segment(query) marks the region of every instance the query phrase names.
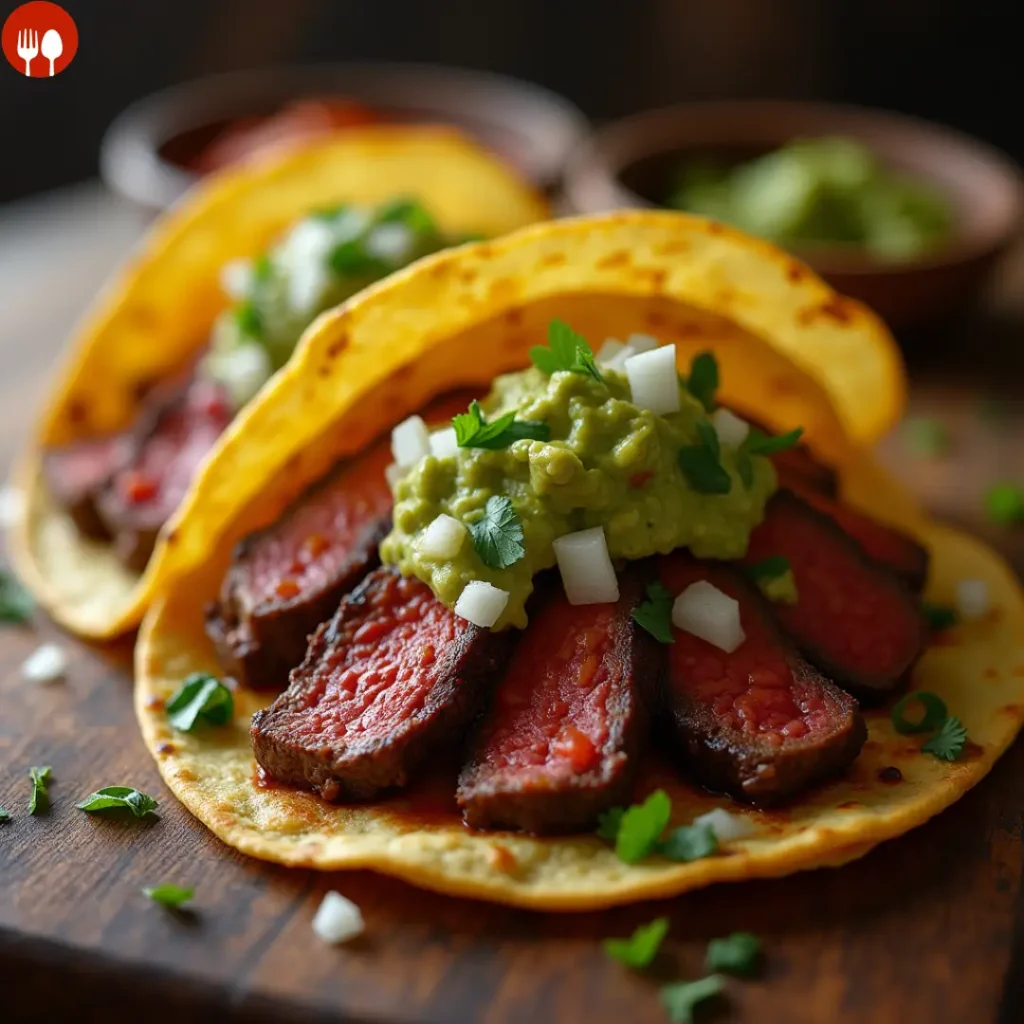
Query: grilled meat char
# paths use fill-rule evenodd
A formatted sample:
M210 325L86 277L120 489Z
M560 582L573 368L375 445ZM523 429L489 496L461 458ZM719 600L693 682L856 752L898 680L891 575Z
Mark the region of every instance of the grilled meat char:
M530 625L520 641L475 738L471 754L460 775L456 797L468 825L482 829L513 828L535 833L556 833L584 829L594 824L600 812L615 804L628 803L652 695L645 692L659 678L657 643L633 622L631 612L642 598L642 567L634 565L620 581L620 600L615 604L570 606L557 579L531 614Z
M759 806L778 802L842 771L856 758L868 734L855 700L806 662L781 632L773 618L771 606L737 568L721 563L698 562L683 551L658 559L658 576L669 592L675 596L697 581L706 581L738 602L745 640L730 654L691 634L674 628L672 644L667 646L668 667L665 694L668 703L669 743L674 755L706 786Z
M247 687L283 689L290 673L304 659L309 635L335 612L342 597L379 564L378 547L389 529L392 498L384 473L390 454L386 444L379 444L362 456L339 463L328 475L301 494L273 524L244 538L237 547L217 601L207 611L206 627L227 673Z
M921 653L926 633L918 600L895 573L867 558L858 542L845 534L835 521L792 493L781 489L769 501L763 522L752 531L745 563L754 564L775 555L788 558L799 594L796 604L775 603L772 608L783 630L793 639L805 657L841 686L863 697L882 694L893 690Z
M50 494L69 515L80 532L90 539L110 541L110 534L98 511L97 502L101 493L114 475L131 457L133 440L130 434L124 433L74 443L63 447L47 449L43 457L43 472Z
M476 628L436 600L427 585L382 566L370 573L353 593L345 597L330 622L321 624L310 641L304 662L291 673L288 688L266 709L253 716L250 736L257 761L273 779L314 790L326 800L369 799L385 790L406 785L417 768L432 754L460 741L484 703L513 637L509 634Z

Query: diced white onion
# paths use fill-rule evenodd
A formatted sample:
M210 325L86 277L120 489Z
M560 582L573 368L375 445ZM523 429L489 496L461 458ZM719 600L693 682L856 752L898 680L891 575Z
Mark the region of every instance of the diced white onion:
M397 485L408 473L408 467L404 467L400 466L396 463L391 463L384 469L385 477L388 484L393 492Z
M0 528L9 528L20 522L24 515L24 508L25 504L23 492L15 487L8 485L0 489Z
M37 648L22 664L22 673L25 679L35 682L46 683L54 682L60 679L65 675L67 668L67 656L61 647L53 643L46 643Z
M424 529L417 542L417 550L427 558L443 560L454 558L458 554L467 532L463 523L448 514L440 514Z
M697 817L693 820L693 825L710 827L719 841L723 843L749 838L757 833L757 826L747 816L734 814L722 808L716 808L711 811Z
M361 935L365 928L364 921L358 906L336 891L328 891L324 897L314 917L312 924L313 931L320 939L329 944L339 944Z
M244 343L225 351L211 351L204 361L204 372L224 385L234 408L239 409L247 403L273 374L273 370L268 353L263 346L253 343Z
M509 593L493 586L487 582L474 580L465 586L454 608L455 614L484 629L493 626L503 611L508 601Z
M416 414L396 426L392 432L392 452L396 463L402 467L411 467L430 454L429 432L422 418Z
M295 264L288 277L288 304L290 309L302 315L312 315L320 307L321 299L329 284L330 275L325 262L303 262Z
M957 607L960 614L965 620L975 620L984 617L990 609L991 603L988 585L984 580L960 580L957 585Z
M690 585L675 599L672 611L672 621L676 627L700 638L728 653L733 653L746 638L741 624L738 602L708 582L701 580Z
M248 296L252 283L252 263L246 259L236 259L224 265L221 270L220 277L221 286L226 295L235 300L242 300Z
M620 354L626 346L620 341L614 338L609 337L604 342L596 354L594 359L600 364L607 364Z
M659 341L654 337L646 334L634 333L629 336L626 343L629 346L637 353L641 353L653 350L659 347Z
M570 604L580 605L615 602L619 597L618 581L609 554L603 527L595 527L560 537L554 541L553 545L565 592Z
M459 450L454 427L448 428L431 433L429 437L430 453L438 458L444 458L455 457Z
M633 404L660 415L664 415L679 411L680 405L679 384L676 367L676 346L672 344L637 354L625 360L624 368L629 380Z
M294 312L311 314L315 311L330 280L328 257L337 240L336 233L329 222L316 218L311 218L301 222L293 229L274 257L286 269L288 285L288 305Z
M745 440L749 433L750 428L748 423L735 415L729 410L723 407L716 410L710 418L712 424L722 445L737 447Z
M370 255L389 263L398 264L407 261L414 246L415 238L409 228L400 223L386 223L377 226L370 232L364 244L366 250Z
M621 373L625 373L625 362L637 353L631 346L626 345L613 357L603 364L607 368Z

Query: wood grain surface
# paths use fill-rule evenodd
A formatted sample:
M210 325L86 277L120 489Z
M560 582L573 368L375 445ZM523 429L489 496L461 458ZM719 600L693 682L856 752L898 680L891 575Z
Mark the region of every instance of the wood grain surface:
M1024 744L1017 743L982 784L941 817L848 866L775 881L716 887L667 902L576 916L542 915L435 896L368 873L326 875L274 868L240 857L211 836L168 796L137 734L130 703L129 643L93 648L71 640L37 616L30 628L6 628L0 636L0 801L14 819L0 827L0 1020L156 1021L261 1020L428 1022L661 1022L658 982L700 976L707 939L743 928L760 934L767 952L765 975L754 982L728 982L728 1000L706 1019L764 1024L934 1024L1024 1020L1024 931L1020 889L1024 811ZM141 227L130 213L88 187L0 217L0 465L8 466L72 319ZM944 415L955 429L950 456L933 463L910 459L899 436L886 441L882 454L933 506L952 518L979 529L979 497L993 476L1024 477L1024 413L1019 400L1024 331L1012 300L1022 261L991 299L988 316L940 336L915 339L914 412ZM603 957L599 939L628 932L660 913L673 922L665 956L650 977L635 976ZM369 925L362 940L340 949L321 945L309 927L320 897L333 887L359 903ZM131 783L161 800L157 821L104 821L75 810L74 804L97 787ZM67 680L47 686L25 682L18 671L22 660L44 639L57 639L72 656ZM195 913L172 914L142 897L141 887L165 882L196 886ZM53 765L52 811L34 819L26 814L29 765ZM978 401L1002 385L1011 406L996 428L980 425ZM1024 541L1019 534L985 531L1024 573Z

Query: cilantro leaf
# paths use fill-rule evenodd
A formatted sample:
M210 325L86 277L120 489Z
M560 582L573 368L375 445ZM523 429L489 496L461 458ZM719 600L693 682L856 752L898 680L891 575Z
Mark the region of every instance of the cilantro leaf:
M615 840L617 856L626 863L636 863L655 850L661 835L668 823L671 811L671 802L666 792L659 789L650 794L643 803L633 805L625 810L621 817Z
M787 557L779 555L774 555L747 566L745 570L748 576L755 581L770 580L776 579L791 571L791 563Z
M664 644L674 643L672 632L671 614L673 601L672 594L659 582L655 581L647 585L646 590L648 600L637 605L632 612L633 620L657 640Z
M756 972L761 952L761 944L756 936L748 932L735 932L726 937L713 939L708 944L705 963L709 971L718 971L741 976L751 976Z
M699 493L712 494L726 494L730 492L732 484L731 477L720 461L720 442L716 432L708 421L700 421L697 426L699 442L695 444L682 446L678 453L678 463L684 475L692 488Z
M694 357L691 363L689 376L685 383L688 390L704 407L707 412L715 411L715 394L719 385L719 369L717 361L713 353L706 351L698 354Z
M509 412L488 423L477 401L473 400L470 404L468 412L456 414L452 420L458 447L497 450L507 448L514 442L521 439L548 441L550 437L550 428L544 422L515 419L515 412Z
M7 810L0 805L0 823L8 822L10 819L10 814L6 811Z
M493 495L486 502L484 517L468 526L477 553L483 563L490 568L505 569L517 562L526 554L522 544L523 534L521 521L508 497Z
M618 834L625 811L623 807L613 807L599 814L596 832L597 836L608 841L614 842Z
M1024 522L1024 490L1011 483L999 483L990 488L986 495L986 508L989 520L998 525L1009 526Z
M623 939L612 938L604 940L603 947L606 955L630 968L639 969L647 967L653 960L669 929L669 920L663 916L647 924L638 926L629 938Z
M685 863L711 856L718 851L718 839L710 825L681 826L674 830L661 842L657 846L657 852L667 859Z
M717 996L723 992L724 980L720 975L712 974L701 979L690 982L680 982L664 986L660 990L660 999L673 1024L693 1024L693 1010L698 1004Z
M948 761L956 761L967 743L967 730L956 716L951 716L945 720L941 728L921 748L923 752L929 753L937 758Z
M950 446L949 432L941 420L929 417L919 417L907 421L903 427L904 442L913 454L924 457L937 457L946 453Z
M797 445L803 433L803 427L798 427L782 435L770 436L752 426L741 447L751 454L770 455L789 449Z
M99 813L110 811L128 810L134 818L142 818L155 811L158 804L156 799L130 787L112 786L95 791L75 806L89 813Z
M573 372L583 373L600 383L604 383L604 379L597 365L594 357L588 346L588 349L578 348L572 368Z
M891 717L894 728L899 734L904 735L933 731L941 728L949 716L946 704L938 695L927 691L916 691L905 694L892 708ZM920 704L924 709L922 717L915 721L907 718L904 713L909 706L914 703Z
M34 608L34 600L28 591L13 574L6 570L0 569L0 622L11 623L21 623L29 620Z
M164 884L156 887L145 887L141 890L147 898L164 906L175 908L192 899L195 891L192 887L182 887L172 884Z
M218 726L228 723L233 716L234 704L232 691L216 678L206 673L194 672L188 676L166 704L166 711L169 723L177 730L187 732L193 731L198 725L205 724Z
M41 767L31 767L29 773L32 789L27 808L30 815L35 815L48 809L50 805L48 789L48 783L52 774L52 769L49 765Z
M423 236L440 234L438 225L426 208L417 199L409 197L398 197L385 203L376 210L376 223L400 223L414 233Z
M264 334L264 326L263 317L260 311L252 300L245 300L235 308L233 314L237 327L242 334L255 340L261 340Z
M385 277L390 269L385 262L367 251L364 237L361 235L354 238L345 239L334 246L327 259L328 264L333 272L340 277Z
M958 615L955 609L949 606L934 604L927 602L922 602L922 611L929 626L933 631L939 631L947 629L957 624L958 620Z
M533 346L528 353L534 365L544 373L551 374L560 371L566 371L586 374L601 382L603 378L595 363L592 350L586 339L562 320L555 318L550 322L548 332L548 346Z

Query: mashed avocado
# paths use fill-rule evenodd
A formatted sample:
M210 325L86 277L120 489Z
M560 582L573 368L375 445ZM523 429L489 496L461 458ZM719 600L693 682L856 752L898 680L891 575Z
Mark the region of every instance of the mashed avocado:
M791 569L787 569L782 573L774 577L758 579L758 585L763 594L771 601L784 604L794 605L798 603L799 597L795 578Z
M736 449L722 445L719 457L732 482L728 493L702 493L691 484L679 466L680 448L700 443L699 424L707 431L707 412L680 382L681 410L663 417L632 403L627 377L605 366L602 381L581 372L560 371L548 374L534 368L497 378L483 406L489 421L513 410L519 420L542 421L550 430L550 440L519 439L502 449L459 448L453 457L425 456L396 484L393 529L380 548L383 560L426 582L444 604L453 607L467 582L480 579L510 593L509 602L494 628L526 626L525 606L535 574L556 564L552 543L558 536L602 525L611 558L637 559L687 546L699 557L735 559L745 555L750 531L762 520L765 504L777 485L774 470L767 457L750 455L748 485L739 478ZM489 497L507 496L521 524L523 556L504 569L486 566L469 537L453 559L426 558L417 548L417 536L443 512L469 526L482 520Z

